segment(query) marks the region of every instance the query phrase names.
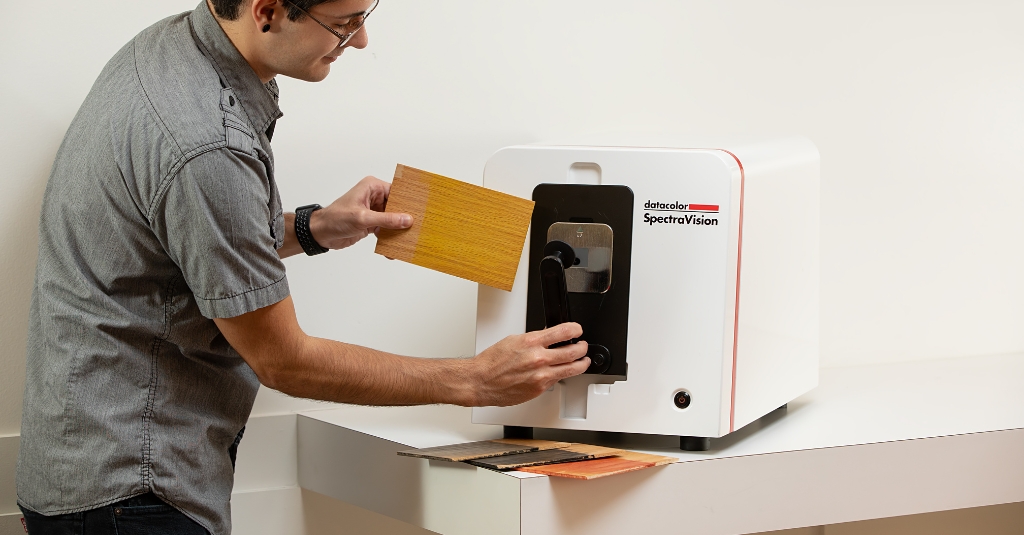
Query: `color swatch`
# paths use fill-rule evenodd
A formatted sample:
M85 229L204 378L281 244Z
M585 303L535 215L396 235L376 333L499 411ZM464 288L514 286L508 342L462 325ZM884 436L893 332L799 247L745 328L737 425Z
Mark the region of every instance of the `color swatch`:
M660 466L677 462L679 458L647 454L628 451L624 451L617 456L574 462L518 468L519 471L551 476L588 480Z
M611 457L625 452L621 450L583 444L572 444L555 449L516 454L505 455L501 456L469 461L470 464L496 470L509 470L541 465L547 465L607 457Z
M407 213L413 216L413 227L402 230L382 229L379 233L375 253L504 290L511 290L522 253L534 206L532 201L398 164L385 211Z
M563 442L527 439L498 439L496 440L474 442L427 448L399 451L397 455L413 457L458 462L493 457L556 449L570 446L570 443Z

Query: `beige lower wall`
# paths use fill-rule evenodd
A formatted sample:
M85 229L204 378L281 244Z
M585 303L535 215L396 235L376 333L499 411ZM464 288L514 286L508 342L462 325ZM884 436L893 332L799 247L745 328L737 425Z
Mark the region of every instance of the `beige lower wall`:
M890 518L831 525L825 528L824 535L1019 535L1024 534L1024 502Z
M0 515L7 515L21 512L17 506L17 501L15 481L15 475L20 436L0 436ZM0 521L0 534L4 533L3 523Z
M296 487L255 492L234 493L232 499L233 535L430 535L435 533L332 498L328 496ZM0 535L7 535L1 528Z
M233 535L304 535L308 533L303 515L303 491L297 487L291 487L254 491L233 493L231 502L232 530Z
M434 532L343 502L322 494L302 489L302 505L307 535L430 535Z
M25 531L24 527L22 523L22 518L20 513L16 514L6 514L0 515L0 535L24 535Z
M1024 502L982 507L845 523L825 526L766 532L760 535L1020 535L1024 534Z

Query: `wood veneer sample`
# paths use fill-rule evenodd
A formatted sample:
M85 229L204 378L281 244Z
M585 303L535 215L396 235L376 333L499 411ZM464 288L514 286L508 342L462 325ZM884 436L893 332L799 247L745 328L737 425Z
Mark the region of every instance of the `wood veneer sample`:
M542 466L522 467L520 471L550 476L589 480L673 463L678 461L678 458L639 453L637 452L623 451L619 456Z
M571 444L562 448L507 455L468 461L470 464L496 470L511 470L534 466L602 458L609 457L622 453L622 450L582 444Z
M543 450L568 447L572 444L567 442L543 440L538 439L516 438L504 438L500 439L494 439L488 442L535 447L539 450Z
M569 443L563 442L527 439L498 439L498 440L474 442L427 448L398 451L398 455L404 456L458 462L484 458L554 449L569 446Z
M385 211L409 213L413 218L412 228L400 230L380 229L375 251L379 254L504 290L511 291L535 205L532 201L398 164Z
M625 459L640 462L647 462L651 463L655 466L661 466L678 462L679 458L675 457L665 456L629 451L625 451L619 455L619 456Z

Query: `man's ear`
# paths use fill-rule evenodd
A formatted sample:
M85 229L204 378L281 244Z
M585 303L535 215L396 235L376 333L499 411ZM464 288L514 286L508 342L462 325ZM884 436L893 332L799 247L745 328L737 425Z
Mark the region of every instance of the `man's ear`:
M268 24L272 29L285 16L286 10L279 0L253 0L249 7L248 18L252 20L258 31L265 33L270 30L265 30Z

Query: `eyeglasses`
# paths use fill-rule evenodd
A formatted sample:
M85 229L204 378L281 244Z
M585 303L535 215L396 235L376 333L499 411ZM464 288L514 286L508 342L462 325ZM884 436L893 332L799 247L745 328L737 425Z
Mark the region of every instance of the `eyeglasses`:
M285 3L289 4L298 10L324 28L339 38L338 48L343 47L363 26L366 20L378 5L380 0L374 0L369 9L352 17L345 24L341 25L344 33L340 33L311 15L310 13L290 0L281 0Z

